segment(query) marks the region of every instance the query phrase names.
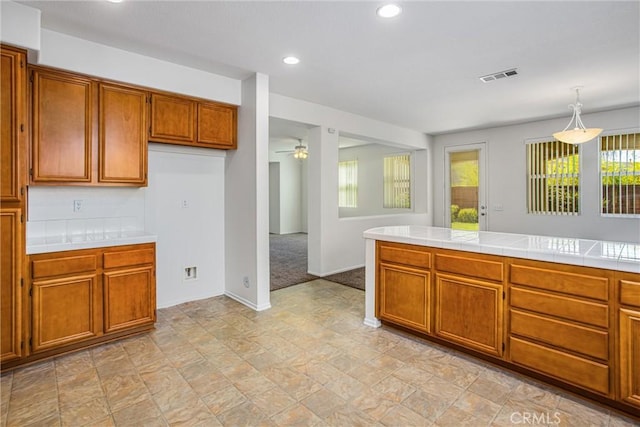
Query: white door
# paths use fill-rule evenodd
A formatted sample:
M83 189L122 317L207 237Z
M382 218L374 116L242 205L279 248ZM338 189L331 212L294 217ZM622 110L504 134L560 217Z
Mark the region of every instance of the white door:
M445 223L447 227L464 230L486 230L488 212L485 193L486 174L485 151L485 143L445 147Z

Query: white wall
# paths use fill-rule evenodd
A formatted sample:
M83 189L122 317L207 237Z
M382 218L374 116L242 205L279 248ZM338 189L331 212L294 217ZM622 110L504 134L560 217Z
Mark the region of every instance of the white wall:
M412 191L411 209L391 209L383 207L384 191L383 175L384 167L384 160L386 156L403 153L412 153L411 163L412 169L412 187L416 188L415 170L425 169L426 165L420 156L416 156L414 151L380 144L369 144L339 149L339 161L358 160L358 202L355 208L339 207L339 218L363 216L401 214L416 212L426 212L416 210L416 204L424 208L427 194L424 190L425 182L421 180L417 187L417 191Z
M317 126L309 131L309 157L307 161L308 254L309 262L309 273L322 276L363 266L365 258L363 232L369 228L386 225L414 224L431 225L430 197L431 193L429 137L419 132L381 122L328 107L271 93L270 104L270 116ZM338 140L340 132L352 137L360 137L372 142L378 142L416 150L416 161L420 166L416 167L416 211L404 214L346 218L338 218Z
M82 227L109 230L119 226L125 228L143 228L158 235L158 305L162 306L221 294L224 289L225 254L222 246L225 238L224 229L223 193L225 178L225 161L220 152L212 158L208 156L193 158L194 152L179 154L154 153L152 148L149 163L149 187L145 189L69 187L30 187L28 234L55 233L63 227L68 231L78 230ZM236 80L121 50L47 30L39 30L39 11L16 4L2 2L2 41L30 49L30 60L41 64L138 85L239 105L241 98L241 82ZM188 212L159 212L175 205L175 197L186 194L197 204ZM199 278L185 287L181 275L185 264L198 264ZM182 178L176 175L172 181L186 184L179 190L164 179L178 171L186 173ZM72 200L84 200L82 214L73 214ZM196 218L196 210L201 208L206 216ZM191 218L185 223L177 223L175 219ZM184 168L188 163L194 167L190 172ZM165 192L159 185L168 185L169 191ZM206 173L200 168L206 162Z
M27 49L40 50L40 29L41 14L40 10L22 5L11 1L0 1L0 40L5 43Z
M269 82L267 76L259 73L242 82L242 105L238 114L238 149L228 152L225 175L225 249L226 258L225 269L225 294L257 310L270 309L269 294L270 287L269 260L269 118Z
M158 308L190 301L224 294L225 251L224 206L220 201L224 199L224 171L225 151L158 144L149 144L149 186L145 190L145 220L147 231L157 235L156 279ZM184 267L197 267L197 275L195 279L184 280Z
M280 234L280 163L270 161L269 166L269 232L275 234Z
M273 164L277 164L277 185L272 181L271 168L270 171L270 215L277 215L277 218L270 218L270 232L277 234L286 234L303 232L303 193L306 189L303 185L303 166L306 160L295 159L292 155L284 153L270 153L270 169ZM278 208L272 207L271 202L276 203L277 198ZM271 193L277 192L277 195Z
M600 212L598 145L596 140L581 145L581 212L579 216L527 215L526 159L525 140L549 137L552 133L564 128L570 117L560 119L545 120L516 125L435 136L433 150L434 165L433 170L435 179L439 182L444 173L444 147L485 141L487 148L487 201L489 209L487 227L488 231L497 231L573 237L640 243L640 219L601 217ZM640 129L640 108L636 107L583 115L583 120L587 126L604 128L606 132L625 129ZM434 185L434 225L444 226L444 189L442 185ZM504 210L496 212L495 205L502 205Z

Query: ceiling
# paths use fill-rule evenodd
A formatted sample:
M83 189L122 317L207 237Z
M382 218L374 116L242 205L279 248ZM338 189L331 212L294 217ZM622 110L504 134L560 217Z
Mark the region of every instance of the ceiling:
M573 87L580 84L584 113L640 104L640 1L438 1L399 1L404 13L387 21L374 14L381 1L125 1L120 4L103 1L18 1L41 10L43 28L242 80L257 71L269 75L271 92L328 106L430 134L434 134L556 117L571 117L567 105L575 101ZM302 125L272 120L272 138L277 132L293 141L307 130ZM517 76L484 83L478 77L513 68L519 71ZM302 60L297 66L284 65L281 58L292 53Z

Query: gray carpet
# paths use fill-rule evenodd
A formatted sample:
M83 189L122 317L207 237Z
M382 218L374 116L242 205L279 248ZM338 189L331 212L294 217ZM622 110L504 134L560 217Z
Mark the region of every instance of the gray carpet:
M307 273L307 234L303 233L294 233L284 235L270 234L270 290L275 290L317 279L318 277ZM324 277L324 279L338 283L358 289L364 290L364 267Z

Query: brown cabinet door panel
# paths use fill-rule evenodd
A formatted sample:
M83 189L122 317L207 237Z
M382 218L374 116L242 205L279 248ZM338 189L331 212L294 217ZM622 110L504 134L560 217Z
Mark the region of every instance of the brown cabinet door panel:
M619 312L620 336L620 399L633 405L640 407L640 312L623 309Z
M147 94L143 91L122 86L107 84L100 84L99 135L99 181L109 183L123 183L146 184L147 143L146 104Z
M105 272L103 276L104 288L104 325L106 333L113 332L119 330L155 322L155 286L152 266L142 268Z
M198 103L197 134L197 143L207 145L218 146L224 148L236 148L237 144L236 137L237 122L236 117L236 108L234 107L215 104L203 103Z
M566 297L561 295L557 295L512 287L511 290L511 306L528 310L547 315L555 316L569 320L580 322L589 325L605 328L609 326L609 310L608 305Z
M510 352L512 362L556 378L603 395L609 395L610 390L609 383L609 366L543 346L513 337L510 337Z
M557 269L544 268L537 266L529 266L513 264L510 271L510 282L516 284L578 296L590 298L608 302L609 294L609 281L607 277L599 277L583 273L564 271Z
M20 221L21 209L4 209L0 210L0 279L1 283L0 294L0 361L4 362L21 357L21 301L20 283L22 264L22 254L21 241L22 225Z
M101 318L101 297L97 277L93 275L86 275L54 280L33 282L32 311L32 350L36 352L63 345L95 337L101 334L102 327Z
M431 332L429 312L430 300L430 272L401 266L380 263L379 270L379 317L386 320L423 332Z
M561 348L605 361L609 360L609 336L608 332L569 323L511 309L510 325L512 334L518 335L549 344Z
M33 148L32 152L33 182L91 182L92 146L92 119L93 101L91 80L56 72L36 70L33 75Z
M502 297L503 289L502 285L455 276L445 275L436 273L435 287L435 334L443 338L491 355L502 356L503 330L503 301Z
M427 269L431 268L431 254L423 247L397 244L385 242L378 242L377 251L380 261L385 261L402 264L409 265L420 268Z
M0 155L1 159L0 178L0 201L5 202L20 202L22 198L20 191L23 178L19 175L23 172L21 165L23 157L22 136L26 134L25 93L26 88L25 71L26 62L24 53L2 47L1 51L0 76Z
M465 275L480 279L485 279L499 281L503 281L504 275L504 264L499 258L487 256L475 257L470 256L435 254L435 268L440 271Z
M180 97L157 94L151 94L151 127L150 140L159 142L182 143L193 144L195 141L195 128L196 122L195 117L196 111L195 102L189 99Z

